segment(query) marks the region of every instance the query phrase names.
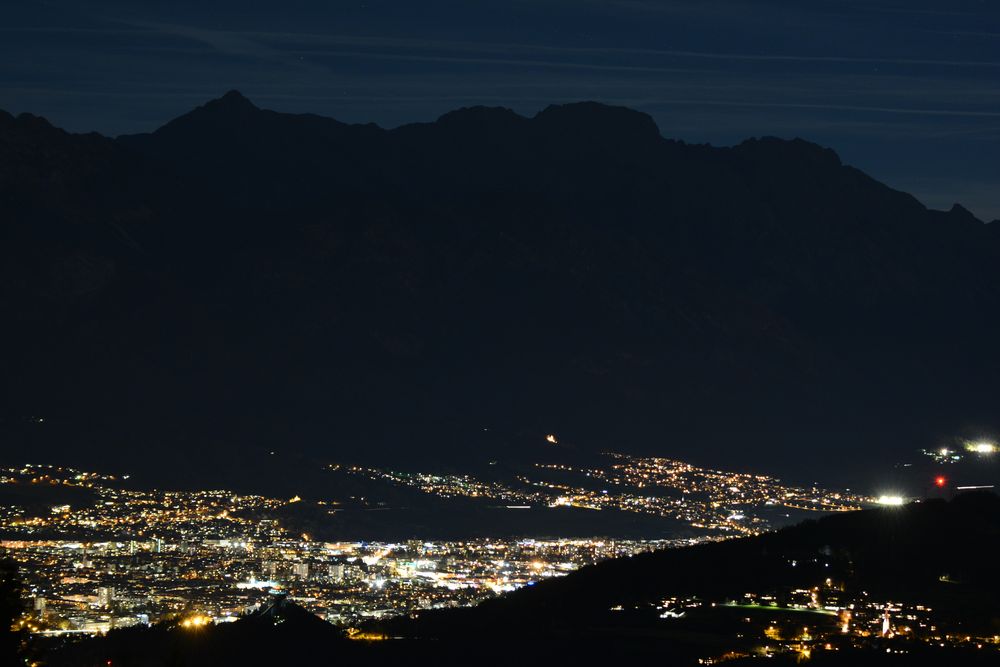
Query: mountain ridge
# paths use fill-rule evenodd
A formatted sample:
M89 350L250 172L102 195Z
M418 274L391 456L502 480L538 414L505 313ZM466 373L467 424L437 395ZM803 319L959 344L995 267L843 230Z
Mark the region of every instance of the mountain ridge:
M315 116L267 112L233 91L147 134L111 138L68 134L32 120L0 119L0 205L6 218L2 308L20 325L7 333L21 354L4 362L11 384L3 420L10 438L56 452L67 434L78 433L111 452L148 439L174 447L214 441L224 448L291 438L312 453L333 455L360 442L393 457L411 437L435 456L488 455L487 448L537 451L541 434L557 430L589 449L605 449L608 442L640 443L654 453L703 456L702 439L738 464L781 468L805 437L832 452L846 440L858 455L882 441L896 458L916 444L989 428L1000 356L988 336L998 322L1000 238L960 206L940 213L844 164L833 151L802 140L759 138L721 149L664 139L646 114L590 103L549 107L530 119L503 109L469 108L390 130ZM50 427L29 426L31 415L48 415ZM483 427L503 436L485 441Z

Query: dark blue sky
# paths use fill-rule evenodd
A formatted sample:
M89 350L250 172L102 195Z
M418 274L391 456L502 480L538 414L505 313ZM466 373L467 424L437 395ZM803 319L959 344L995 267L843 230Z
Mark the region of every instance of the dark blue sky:
M472 104L502 105L530 115L549 104L586 99L630 106L652 114L666 137L728 145L753 135L800 136L835 148L845 160L893 186L913 193L930 206L944 209L959 200L983 219L1000 218L1000 4L995 0L757 0L738 2L731 0L277 0L22 0L4 9L0 28L0 108L13 112L31 111L73 131L96 130L109 134L147 131L232 87L239 89L261 106L284 111L319 113L352 122L373 121L385 126L433 119L449 109Z

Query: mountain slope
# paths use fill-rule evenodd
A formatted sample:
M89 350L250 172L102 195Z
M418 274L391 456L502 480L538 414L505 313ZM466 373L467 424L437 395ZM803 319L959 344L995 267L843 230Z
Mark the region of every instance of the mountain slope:
M494 108L461 109L431 122L392 129L265 111L233 91L144 136L68 135L33 117L0 117L0 209L4 222L2 307L9 319L3 423L10 440L50 451L66 441L143 465L156 446L230 452L284 445L324 457L492 457L542 446L541 435L553 431L585 448L660 452L807 474L792 458L806 440L819 450L844 452L830 466L850 467L877 442L888 458L931 439L988 423L997 395L1000 237L961 208L938 213L842 164L833 152L800 140L754 139L728 149L666 141L646 114L590 103L551 107L530 118Z

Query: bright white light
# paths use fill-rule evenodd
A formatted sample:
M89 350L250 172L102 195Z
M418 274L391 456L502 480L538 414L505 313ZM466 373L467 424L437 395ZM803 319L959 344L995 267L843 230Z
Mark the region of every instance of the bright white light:
M905 500L902 496L886 495L882 495L876 499L876 503L880 505L893 506L900 506L905 504Z
M972 452L986 455L995 453L997 450L997 446L988 442L980 442L967 445L967 449Z
M258 581L252 578L246 582L238 582L235 586L239 589L255 589L262 590L268 588L278 588L278 582L272 581Z

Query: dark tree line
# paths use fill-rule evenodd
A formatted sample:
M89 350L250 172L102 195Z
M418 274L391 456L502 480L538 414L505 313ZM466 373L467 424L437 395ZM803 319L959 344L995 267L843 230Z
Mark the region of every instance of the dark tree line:
M14 632L12 628L22 611L22 601L21 596L22 584L16 563L5 559L0 561L0 665L8 665L17 664L20 641L19 633Z

